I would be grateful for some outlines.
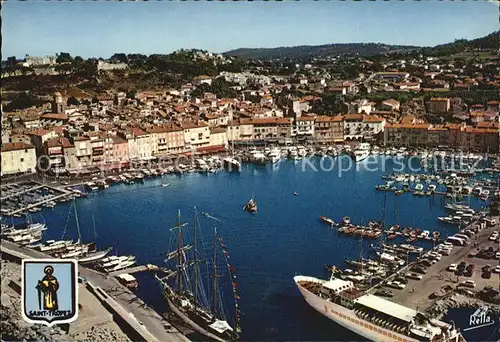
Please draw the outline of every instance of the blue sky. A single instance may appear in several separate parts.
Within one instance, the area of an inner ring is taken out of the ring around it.
[[[3,2],[2,15],[2,55],[22,57],[26,54],[35,55],[52,55],[61,51],[84,57],[110,57],[114,52],[137,53],[168,53],[181,48],[198,48],[216,52],[222,52],[239,47],[268,47],[356,42],[378,42],[392,44],[419,45],[435,45],[463,38],[478,38],[499,29],[498,6],[484,1],[394,1],[382,2],[327,1],[314,2],[303,0],[299,2],[174,2],[166,1],[144,2],[103,1],[24,1]]]

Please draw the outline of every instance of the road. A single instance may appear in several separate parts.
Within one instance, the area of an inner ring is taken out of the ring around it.
[[[110,295],[116,302],[122,306],[125,311],[132,314],[138,321],[142,323],[143,327],[159,341],[164,342],[186,342],[190,341],[156,312],[148,306],[132,292],[123,286],[114,278],[84,267],[79,266],[79,275],[96,286],[100,287]],[[22,254],[29,257],[36,258],[50,258],[42,253],[21,247],[9,241],[2,240],[0,246],[0,250],[4,253],[12,252],[16,254]]]

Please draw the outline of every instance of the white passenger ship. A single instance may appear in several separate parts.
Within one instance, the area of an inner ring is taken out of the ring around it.
[[[294,281],[308,304],[325,316],[337,323],[359,335],[370,340],[383,342],[392,341],[410,342],[417,341],[466,341],[453,325],[429,318],[413,309],[397,304],[377,296],[365,293],[354,287],[353,282],[331,277],[330,281],[307,276],[295,276]]]

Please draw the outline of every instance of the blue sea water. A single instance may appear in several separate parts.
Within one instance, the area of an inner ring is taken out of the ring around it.
[[[200,212],[208,212],[219,220],[200,218],[200,229],[210,235],[215,225],[229,248],[232,266],[236,269],[241,301],[243,340],[362,340],[358,336],[328,320],[308,306],[295,288],[292,278],[296,274],[326,277],[325,264],[341,264],[345,258],[358,258],[360,253],[359,242],[352,237],[337,235],[318,219],[323,214],[337,220],[347,215],[356,224],[367,224],[370,219],[382,219],[384,202],[386,202],[386,224],[398,223],[404,226],[440,231],[443,236],[455,232],[457,227],[439,224],[435,217],[445,215],[441,198],[418,197],[407,194],[397,197],[397,209],[394,194],[375,191],[375,185],[384,183],[380,176],[393,170],[392,158],[379,157],[380,166],[386,170],[369,171],[361,164],[358,169],[352,169],[339,175],[339,167],[350,161],[338,157],[332,167],[327,163],[322,164],[330,171],[322,171],[319,167],[322,160],[314,158],[312,162],[319,170],[309,167],[303,168],[302,162],[283,160],[277,164],[264,166],[244,165],[242,172],[220,172],[207,175],[192,173],[181,176],[169,175],[130,186],[119,184],[76,201],[80,225],[84,240],[93,240],[93,215],[95,220],[99,248],[113,246],[117,254],[135,254],[139,264],[151,263],[161,265],[167,252],[171,233],[169,229],[177,223],[177,209],[181,210],[184,220],[192,223],[193,207],[197,206]],[[76,237],[76,224],[69,204],[63,204],[33,216],[33,220],[44,220],[48,225],[45,238],[60,239],[63,231],[67,230],[67,236]],[[159,289],[150,274],[139,274],[138,295],[160,312],[167,311]],[[253,215],[243,211],[242,207],[253,194],[258,204],[258,213]],[[369,244],[374,242],[366,240],[363,249],[365,256],[369,256]],[[485,203],[473,198],[472,206],[476,208]],[[170,187],[160,187],[165,182],[171,183]],[[422,246],[433,247],[427,242],[421,242]]]

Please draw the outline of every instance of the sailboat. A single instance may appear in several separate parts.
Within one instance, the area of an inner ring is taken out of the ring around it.
[[[78,238],[77,242],[71,245],[67,246],[64,251],[60,251],[53,256],[63,259],[76,258],[78,262],[85,263],[93,262],[105,257],[109,252],[112,248],[109,248],[103,251],[97,251],[95,242],[87,243],[81,243],[81,235],[76,204],[76,202],[73,202],[74,211],[75,215],[75,219],[77,228]],[[94,224],[94,232],[95,230],[95,222]],[[65,230],[63,236],[63,238],[65,234]]]
[[[239,324],[240,317],[239,302],[235,271],[229,262],[229,253],[219,234],[214,230],[212,265],[212,270],[210,270],[209,260],[199,260],[197,230],[198,220],[196,207],[193,234],[193,245],[184,245],[183,241],[188,237],[183,235],[183,228],[188,224],[181,224],[180,210],[178,214],[178,225],[170,230],[177,230],[177,247],[175,251],[169,253],[165,261],[171,266],[161,271],[167,274],[161,278],[159,272],[155,274],[155,278],[163,290],[163,294],[170,308],[180,319],[194,330],[208,338],[221,342],[237,340],[241,331]],[[234,312],[233,325],[229,324],[225,317],[226,312],[222,305],[222,298],[218,279],[222,276],[218,274],[217,259],[217,251],[219,246],[222,250],[223,258],[231,279],[231,285],[233,294]],[[212,279],[210,300],[205,290],[203,278],[209,275]],[[205,273],[200,269],[199,264],[205,264],[207,267]],[[192,260],[188,260],[188,253],[192,250]]]
[[[77,258],[77,259],[80,264],[84,264],[94,262],[104,258],[112,249],[112,247],[109,247],[105,249],[100,251],[96,250],[89,252],[84,255]],[[93,222],[94,235],[97,240],[97,235],[95,227],[95,220],[94,216],[92,216]]]

